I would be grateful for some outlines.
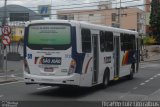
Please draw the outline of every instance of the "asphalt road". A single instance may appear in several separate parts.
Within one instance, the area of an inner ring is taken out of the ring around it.
[[[124,78],[118,81],[112,81],[109,86],[108,88],[104,89],[98,88],[100,87],[86,88],[82,88],[60,87],[51,87],[35,85],[25,85],[23,81],[21,80],[16,82],[3,84],[0,84],[0,101],[118,101],[145,101],[156,100],[156,101],[160,100],[160,84],[159,86],[160,80],[160,61],[156,61],[154,62],[150,62],[142,63],[140,69],[139,73],[136,74],[134,79],[132,80],[128,80]]]

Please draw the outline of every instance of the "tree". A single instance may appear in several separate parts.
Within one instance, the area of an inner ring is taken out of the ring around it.
[[[155,37],[158,43],[160,43],[160,0],[152,0],[151,4],[151,8],[150,23],[152,31],[152,34],[156,36]]]

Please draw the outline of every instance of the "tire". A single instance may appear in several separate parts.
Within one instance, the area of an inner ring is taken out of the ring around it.
[[[109,83],[109,76],[110,78],[109,74],[109,70],[105,70],[105,72],[103,76],[103,79],[102,88],[107,88]]]
[[[131,67],[130,74],[128,75],[128,79],[131,80],[134,78],[135,68],[135,64],[132,64]]]

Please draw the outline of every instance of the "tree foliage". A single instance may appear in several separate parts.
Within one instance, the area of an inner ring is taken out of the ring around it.
[[[152,0],[151,4],[151,8],[150,23],[152,31],[152,34],[156,36],[155,37],[158,43],[159,42],[160,44],[160,0]]]
[[[145,36],[143,39],[143,43],[146,45],[151,45],[156,44],[156,40],[154,36]]]

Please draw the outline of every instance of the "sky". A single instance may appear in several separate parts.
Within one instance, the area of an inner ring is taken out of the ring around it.
[[[75,10],[84,9],[96,9],[99,1],[108,1],[106,0],[7,0],[7,5],[14,4],[23,6],[28,8],[36,12],[38,12],[38,5],[51,5],[52,3],[52,14],[55,14],[57,10],[64,10],[64,8],[66,9],[70,8],[68,9],[72,9],[74,8]],[[144,0],[121,0],[122,4],[121,2],[122,7],[129,6],[139,5],[144,4],[143,1]],[[112,6],[115,7],[119,7],[120,3],[120,0],[111,0],[114,5]],[[0,0],[0,6],[1,8],[4,4],[4,1],[6,0]],[[143,7],[139,7],[142,9],[143,9]],[[83,4],[84,5],[79,5],[79,4]],[[131,2],[128,2],[129,1]],[[133,1],[135,2],[132,2]],[[124,3],[125,2],[127,3]]]
[[[96,5],[97,4],[91,2],[106,1],[104,0],[7,0],[7,4],[14,4],[21,5],[27,7],[35,7],[31,9],[37,9],[35,8],[39,5],[44,5],[53,4],[51,5],[55,7],[53,8],[58,8],[60,4],[61,5],[70,5],[65,7],[69,8],[67,7],[69,7],[76,6],[74,5],[71,4],[78,4],[89,3],[85,5]],[[122,4],[122,6],[128,5],[126,6],[131,5],[142,4],[143,2],[143,0],[121,0],[121,3],[122,2],[126,2],[128,3],[123,4],[125,3]],[[0,7],[4,5],[4,0],[0,0]],[[113,1],[115,4],[115,2],[120,0],[110,0]],[[126,1],[136,1],[134,2],[130,2],[130,3],[128,2]],[[75,7],[79,6],[80,5],[76,5],[77,6]],[[88,4],[91,3],[93,4]],[[92,6],[94,7],[96,6]],[[62,6],[61,7],[62,9]]]

